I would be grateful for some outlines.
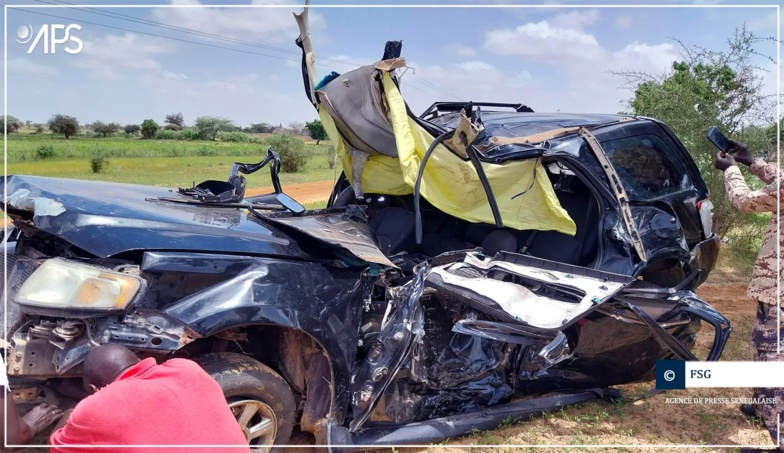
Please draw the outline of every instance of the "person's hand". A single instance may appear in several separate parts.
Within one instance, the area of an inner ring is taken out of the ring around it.
[[[736,162],[749,166],[754,162],[754,158],[751,154],[746,144],[735,140],[729,140],[731,145],[729,152],[733,154],[733,157]]]
[[[730,154],[726,154],[722,152],[718,152],[715,157],[714,162],[714,166],[719,170],[724,171],[728,168],[736,164],[735,160]]]
[[[22,417],[23,421],[29,426],[33,437],[42,431],[56,421],[63,415],[63,411],[56,406],[43,403],[32,409]]]

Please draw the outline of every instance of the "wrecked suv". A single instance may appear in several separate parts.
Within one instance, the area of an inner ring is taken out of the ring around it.
[[[415,117],[402,99],[395,70],[403,66],[400,43],[389,42],[379,63],[316,81],[306,11],[298,16],[306,93],[322,119],[344,169],[325,210],[307,210],[284,193],[278,179],[280,160],[273,148],[259,164],[235,164],[230,178],[181,189],[15,175],[7,177],[4,209],[14,222],[3,241],[8,251],[4,277],[7,306],[8,374],[17,399],[74,395],[85,355],[98,344],[126,345],[142,357],[189,357],[200,364],[218,380],[251,445],[286,444],[294,428],[313,434],[318,445],[425,444],[613,393],[609,386],[651,379],[657,359],[695,360],[696,335],[705,324],[713,330],[712,344],[703,359],[718,361],[731,330],[729,321],[692,292],[705,280],[716,262],[719,244],[711,229],[709,193],[684,145],[666,125],[649,118],[597,115],[541,114],[521,104],[439,103]],[[257,197],[244,197],[247,176],[268,167],[275,192]]]

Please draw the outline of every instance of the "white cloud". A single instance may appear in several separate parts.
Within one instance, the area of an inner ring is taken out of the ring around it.
[[[594,36],[580,28],[598,20],[595,15],[586,13],[578,17],[572,15],[576,27],[567,27],[565,15],[556,16],[560,25],[554,25],[556,19],[527,23],[512,29],[499,29],[486,32],[484,46],[489,51],[501,56],[518,57],[517,62],[528,63],[535,62],[565,78],[563,85],[556,91],[550,89],[543,104],[563,111],[609,113],[615,113],[622,109],[622,101],[631,97],[631,91],[619,88],[624,81],[610,72],[617,71],[634,70],[658,74],[668,71],[672,64],[679,56],[674,46],[668,43],[652,44],[633,42],[618,50],[604,48]]]
[[[21,57],[8,60],[7,63],[8,72],[14,73],[32,75],[54,75],[61,72],[56,67],[40,63],[36,61],[31,57]]]
[[[477,57],[477,52],[473,47],[469,46],[457,45],[448,46],[443,49],[446,54],[464,57]]]
[[[75,65],[90,71],[93,77],[105,80],[116,80],[120,78],[126,69],[149,70],[157,71],[161,66],[159,62],[155,60],[154,56],[170,52],[171,48],[158,40],[126,32],[124,35],[107,35],[101,38],[85,40],[82,52],[74,57]]]
[[[187,80],[188,78],[185,74],[179,73],[175,73],[167,71],[162,71],[161,75],[164,79],[175,80]]]
[[[495,54],[509,56],[519,56],[536,61],[559,62],[591,61],[600,56],[602,50],[594,36],[577,29],[553,27],[547,20],[519,26],[513,29],[499,29],[486,32],[484,47]]]
[[[285,49],[298,50],[292,41],[298,34],[298,28],[292,12],[302,12],[302,4],[287,0],[253,0],[252,5],[284,5],[291,4],[292,8],[284,7],[211,8],[188,7],[184,8],[155,8],[152,13],[154,19],[173,26],[194,30],[207,34],[217,35],[243,41],[285,44]],[[324,28],[324,18],[311,8],[309,15],[311,33]],[[199,0],[171,0],[172,5],[203,5]],[[218,42],[211,38],[210,42]]]

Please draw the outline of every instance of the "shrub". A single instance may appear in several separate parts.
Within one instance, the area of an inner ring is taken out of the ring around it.
[[[281,166],[284,172],[288,173],[300,171],[308,161],[309,156],[305,149],[305,145],[302,139],[291,134],[274,134],[267,137],[268,144],[274,148],[280,156],[281,160]]]
[[[167,129],[161,129],[155,134],[155,138],[161,140],[177,140],[181,139],[181,133],[178,131]]]
[[[154,138],[159,128],[159,126],[153,119],[147,119],[142,122],[141,127],[141,131],[144,138],[149,139]]]
[[[44,127],[42,126],[36,126],[35,130],[35,134],[43,134],[44,132]]]
[[[186,128],[179,131],[181,139],[186,140],[198,140],[199,138],[199,132],[197,129],[193,128]]]
[[[218,140],[226,142],[237,142],[246,143],[250,141],[250,137],[246,133],[242,132],[233,132],[219,131],[216,136]]]
[[[90,160],[91,168],[93,173],[102,173],[108,166],[110,162],[103,157],[96,157]]]
[[[56,153],[52,145],[43,145],[37,148],[36,153],[37,158],[42,159],[49,159],[55,157]]]
[[[230,131],[234,129],[232,121],[224,118],[218,117],[203,116],[197,118],[195,122],[195,126],[199,131],[200,137],[207,140],[216,140],[218,131]]]
[[[198,155],[201,156],[213,156],[217,154],[215,150],[206,146],[207,145],[202,145],[197,151]]]

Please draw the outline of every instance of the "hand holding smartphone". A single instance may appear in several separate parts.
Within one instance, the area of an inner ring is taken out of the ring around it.
[[[723,153],[730,153],[730,149],[733,147],[729,140],[719,129],[714,126],[710,128],[707,134],[707,138]]]

